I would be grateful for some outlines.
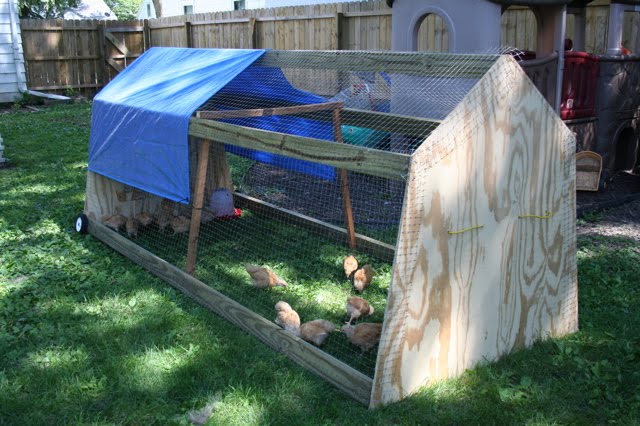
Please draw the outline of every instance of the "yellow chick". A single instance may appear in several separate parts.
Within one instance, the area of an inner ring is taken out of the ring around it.
[[[371,283],[375,271],[370,264],[366,264],[361,268],[356,271],[354,275],[354,287],[358,292],[362,293]]]
[[[362,298],[356,296],[352,296],[347,299],[346,307],[347,313],[350,317],[350,318],[347,324],[351,324],[352,320],[356,320],[362,316],[370,315],[374,313],[374,308],[370,305],[368,301]]]
[[[317,319],[305,323],[300,326],[300,337],[305,340],[317,346],[321,346],[327,338],[331,332],[335,331],[335,325],[327,320]]]
[[[288,284],[274,273],[273,271],[268,268],[262,267],[256,265],[246,264],[245,268],[251,277],[252,283],[255,287],[263,289],[266,288],[272,288],[276,286],[288,287]]]
[[[295,310],[293,310],[289,304],[283,301],[276,302],[275,308],[277,315],[275,323],[281,326],[284,330],[289,332],[299,337],[300,329],[300,320],[299,316]]]
[[[358,262],[357,260],[354,256],[350,255],[346,257],[345,257],[343,261],[343,264],[344,270],[346,277],[350,279],[355,271],[358,269]]]

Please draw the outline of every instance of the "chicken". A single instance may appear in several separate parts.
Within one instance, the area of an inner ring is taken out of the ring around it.
[[[182,233],[188,232],[190,227],[190,219],[182,215],[174,217],[171,221],[171,226],[174,232],[174,235]]]
[[[354,275],[354,281],[353,285],[356,290],[361,293],[369,286],[375,273],[374,270],[370,264],[366,264],[361,268],[356,271]]]
[[[358,268],[358,262],[357,260],[354,256],[350,255],[346,257],[345,257],[343,261],[343,265],[345,274],[347,278],[351,279],[353,274]]]
[[[352,296],[347,299],[346,307],[347,313],[350,317],[350,318],[347,324],[351,324],[352,320],[356,320],[362,316],[370,315],[374,313],[374,308],[370,305],[368,301],[362,298],[356,296]]]
[[[163,232],[171,223],[173,217],[172,208],[170,204],[165,200],[163,200],[160,207],[160,211],[157,215],[155,219],[160,231]]]
[[[292,309],[290,305],[284,301],[280,301],[276,303],[275,308],[277,315],[275,323],[279,325],[286,331],[298,336],[300,332],[300,318],[296,311]]]
[[[251,278],[252,283],[255,287],[263,289],[266,288],[271,288],[277,286],[288,287],[288,284],[274,273],[274,272],[267,268],[249,264],[244,266]]]
[[[153,216],[148,213],[142,212],[135,216],[135,220],[138,222],[141,227],[148,227],[154,221]]]
[[[133,218],[131,217],[126,220],[126,224],[125,224],[127,235],[130,237],[128,238],[137,237],[138,233],[138,222]]]
[[[361,323],[355,326],[349,325],[344,325],[342,329],[348,340],[354,345],[360,347],[363,352],[369,351],[372,348],[379,342],[382,329],[382,324],[376,323]]]
[[[317,319],[301,324],[299,332],[301,338],[317,346],[321,346],[327,338],[331,332],[335,331],[335,325],[327,320]]]
[[[118,231],[126,224],[127,218],[121,214],[120,207],[115,207],[113,215],[106,215],[102,217],[102,221],[104,225],[116,231]]]

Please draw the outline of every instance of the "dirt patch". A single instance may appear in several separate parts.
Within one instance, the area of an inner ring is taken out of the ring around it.
[[[576,199],[577,207],[577,215],[580,217],[586,214],[613,208],[640,198],[640,175],[626,172],[619,172],[609,181],[605,190],[596,192],[582,191],[578,191]]]
[[[592,217],[592,221],[579,221],[577,228],[577,236],[584,236],[616,237],[632,239],[640,244],[640,199],[635,200],[603,211]]]

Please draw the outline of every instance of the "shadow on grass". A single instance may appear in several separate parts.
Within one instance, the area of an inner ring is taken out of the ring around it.
[[[75,237],[65,260],[59,260],[60,251],[42,252],[43,235],[23,243],[40,247],[40,264],[23,282],[12,277],[11,290],[1,296],[3,326],[0,384],[0,413],[6,424],[83,423],[105,421],[124,424],[175,424],[189,410],[202,407],[211,396],[220,392],[222,403],[213,415],[212,424],[343,424],[357,422],[368,424],[504,424],[543,423],[603,424],[612,421],[633,422],[640,406],[638,366],[639,318],[633,314],[640,305],[636,279],[640,260],[628,240],[616,240],[614,250],[587,241],[579,245],[581,331],[570,336],[541,343],[465,373],[460,379],[440,382],[399,403],[371,412],[220,318],[203,309],[91,238]],[[26,268],[31,260],[27,257],[18,269]]]

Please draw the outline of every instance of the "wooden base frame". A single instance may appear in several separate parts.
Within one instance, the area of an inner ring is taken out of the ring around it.
[[[285,331],[279,326],[208,286],[185,272],[96,221],[89,221],[88,232],[107,245],[190,297],[205,307],[258,338],[272,348],[286,355],[300,365],[316,374],[361,403],[369,405],[373,380],[365,375],[333,357],[320,349]]]

